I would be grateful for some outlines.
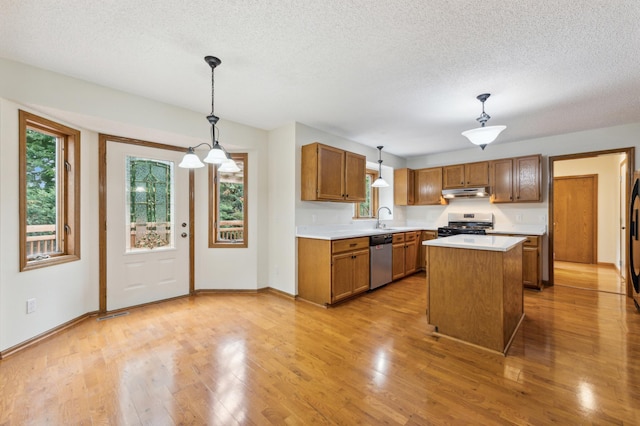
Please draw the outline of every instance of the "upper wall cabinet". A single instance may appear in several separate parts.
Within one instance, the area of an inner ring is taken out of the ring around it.
[[[443,167],[443,189],[451,189],[469,187],[489,186],[489,162],[485,161],[484,162],[480,162],[454,165]]]
[[[414,170],[406,168],[394,169],[394,204],[402,206],[413,205],[415,204],[415,174]]]
[[[366,157],[316,142],[302,147],[301,174],[301,199],[313,201],[329,201],[356,202],[365,201],[366,193]]]
[[[522,157],[504,159],[491,161],[490,167],[491,173],[491,202],[496,203],[521,202],[537,202],[541,201],[541,155],[533,155]]]
[[[432,168],[420,169],[415,171],[415,194],[415,205],[426,205],[447,204],[448,200],[442,199],[443,167],[438,167],[436,168]]]

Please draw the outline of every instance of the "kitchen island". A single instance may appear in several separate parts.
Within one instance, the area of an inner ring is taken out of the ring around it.
[[[522,251],[525,238],[489,235],[457,235],[423,242],[426,247],[427,317],[429,324],[435,327],[434,335],[447,337],[485,348],[505,355],[524,317],[523,306]]]

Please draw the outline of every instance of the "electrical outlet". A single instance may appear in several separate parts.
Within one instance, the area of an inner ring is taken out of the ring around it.
[[[31,299],[27,299],[26,306],[27,304],[27,314],[30,314],[35,312],[37,307],[35,298],[29,298]]]

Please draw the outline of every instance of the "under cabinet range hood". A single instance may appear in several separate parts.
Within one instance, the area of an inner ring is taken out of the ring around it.
[[[485,197],[489,197],[489,192],[487,187],[475,187],[471,188],[463,188],[442,190],[442,194],[443,198],[449,199],[454,198],[464,198]]]

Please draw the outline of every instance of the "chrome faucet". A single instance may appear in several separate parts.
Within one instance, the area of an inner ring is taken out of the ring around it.
[[[380,210],[382,209],[386,209],[389,213],[391,216],[392,212],[389,208],[385,206],[382,206],[378,208],[377,214],[376,229],[379,229],[380,227]]]

